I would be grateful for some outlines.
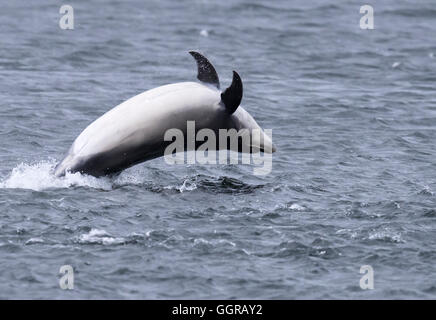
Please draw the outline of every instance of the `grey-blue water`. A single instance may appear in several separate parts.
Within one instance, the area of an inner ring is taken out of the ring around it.
[[[0,298],[125,298],[248,298],[315,299],[436,298],[436,41],[436,2],[390,0],[373,2],[375,30],[362,30],[359,26],[361,1],[154,1],[73,1],[75,30],[62,30],[59,26],[61,1],[1,1],[0,38]],[[273,156],[273,170],[268,176],[255,176],[251,165],[169,165],[161,158],[134,167],[113,178],[95,178],[78,174],[56,179],[51,172],[78,134],[92,121],[119,103],[147,89],[174,82],[195,80],[196,64],[187,51],[194,49],[204,53],[215,65],[224,88],[230,83],[232,69],[239,71],[244,83],[243,105],[264,128],[272,129],[277,152]],[[62,290],[59,286],[59,268],[63,265],[74,266],[74,290]],[[374,290],[362,290],[359,285],[361,265],[370,265],[374,271]]]

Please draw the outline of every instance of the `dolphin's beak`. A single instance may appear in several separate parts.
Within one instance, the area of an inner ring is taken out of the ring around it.
[[[267,154],[271,154],[275,152],[276,152],[277,148],[276,147],[273,143],[271,137],[262,130],[260,129],[255,129],[257,133],[253,133],[251,137],[251,144],[249,145],[251,149],[250,149],[252,153],[259,152],[259,151]],[[262,135],[259,135],[259,131],[260,133]]]
[[[270,147],[266,147],[259,149],[263,152],[268,154],[272,154],[272,153],[276,152],[276,148],[275,145],[271,145]]]
[[[276,152],[277,149],[276,148],[274,144],[272,146],[272,153]]]

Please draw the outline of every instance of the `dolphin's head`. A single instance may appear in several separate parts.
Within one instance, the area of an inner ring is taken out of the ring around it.
[[[251,115],[240,105],[243,93],[243,86],[241,78],[237,72],[233,71],[233,79],[231,85],[226,90],[221,93],[221,99],[220,104],[224,106],[224,112],[230,116],[230,126],[238,131],[240,136],[242,137],[241,141],[242,152],[256,153],[260,151],[266,153],[272,153],[276,151],[276,149],[272,142],[272,138],[266,134],[264,130],[260,127]],[[271,131],[267,130],[271,136],[272,135]]]
[[[254,119],[243,107],[239,106],[231,116],[232,127],[241,133],[242,139],[243,148],[248,146],[251,153],[258,152],[272,153],[276,151],[276,148],[272,141],[272,139],[258,124]],[[249,135],[249,139],[244,139],[244,135]]]
[[[243,86],[241,78],[237,72],[233,70],[233,77],[231,85],[220,94],[220,100],[217,108],[221,114],[228,129],[236,129],[242,138],[242,142],[238,149],[246,150],[249,150],[250,153],[256,153],[260,151],[266,153],[274,153],[276,149],[272,142],[271,137],[267,135],[248,112],[240,106],[243,94]],[[215,69],[208,59],[199,53],[194,51],[189,51],[197,63],[198,71],[197,78],[203,83],[216,88],[218,91],[220,88],[219,79]]]

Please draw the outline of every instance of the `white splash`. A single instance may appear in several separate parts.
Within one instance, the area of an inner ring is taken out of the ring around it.
[[[41,238],[31,238],[25,242],[25,245],[29,245],[34,244],[44,243],[44,240]]]
[[[0,180],[0,188],[7,189],[29,189],[37,191],[53,188],[68,188],[72,186],[84,186],[99,189],[109,190],[112,189],[112,184],[108,178],[98,178],[78,173],[68,173],[63,177],[57,177],[53,174],[56,164],[56,160],[49,160],[47,161],[42,161],[30,164],[25,163],[21,163],[14,168],[8,177]]]
[[[396,68],[402,64],[399,62],[395,62],[392,64],[392,68]]]
[[[301,211],[305,210],[305,207],[298,204],[296,203],[294,203],[290,205],[289,208],[290,210]]]
[[[181,194],[182,193],[185,191],[192,191],[196,189],[197,187],[197,185],[193,182],[192,182],[187,179],[184,181],[182,186],[178,188]]]
[[[125,243],[125,239],[120,237],[113,237],[108,234],[105,230],[96,229],[92,228],[89,232],[90,233],[83,234],[78,237],[76,241],[81,244],[95,244],[112,245],[121,244]]]
[[[176,190],[182,193],[186,191],[192,191],[198,188],[195,182],[188,180],[190,179],[186,179],[182,182],[184,183],[180,186],[171,185],[163,187],[164,189],[171,190]]]
[[[205,29],[204,29],[200,31],[200,35],[204,37],[208,37],[209,36],[209,32]]]
[[[373,230],[369,232],[368,239],[371,240],[385,240],[398,243],[403,242],[403,240],[400,232],[396,232],[392,230],[389,228],[384,228],[380,230]]]

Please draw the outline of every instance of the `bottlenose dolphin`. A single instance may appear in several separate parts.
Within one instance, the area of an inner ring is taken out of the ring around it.
[[[239,106],[242,99],[243,87],[241,79],[237,72],[233,71],[233,77],[231,85],[221,93],[219,79],[214,67],[205,57],[197,52],[190,52],[197,64],[197,77],[200,82],[184,82],[165,85],[144,92],[131,98],[112,109],[90,124],[74,141],[66,156],[55,168],[55,176],[61,176],[68,172],[79,172],[95,176],[101,176],[117,173],[136,164],[155,158],[163,156],[166,148],[171,142],[164,139],[165,131],[176,127],[186,134],[187,121],[195,121],[196,132],[207,127],[217,133],[219,129],[247,129],[251,132],[255,129],[261,132],[260,136],[252,134],[250,152],[261,151],[271,154],[275,149],[270,138],[264,132],[249,113]],[[239,145],[236,151],[242,151]],[[195,148],[200,145],[196,141]]]

